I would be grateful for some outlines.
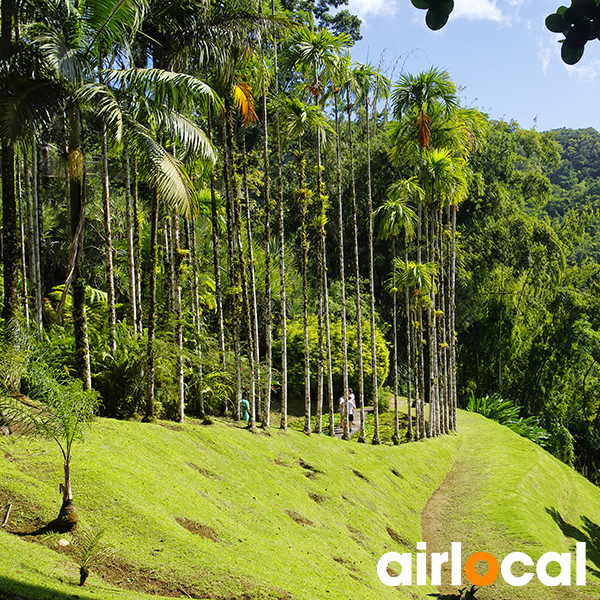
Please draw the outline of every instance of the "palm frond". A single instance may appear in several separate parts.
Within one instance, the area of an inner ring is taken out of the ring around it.
[[[94,111],[95,114],[102,118],[111,133],[117,141],[121,141],[123,129],[123,117],[122,108],[111,89],[98,83],[86,83],[79,87],[75,93],[75,99],[83,106],[87,106]]]
[[[152,186],[156,186],[160,198],[176,210],[179,214],[189,218],[197,213],[197,197],[194,187],[182,162],[164,149],[154,138],[151,131],[134,121],[132,129],[133,141],[140,151],[142,173]]]

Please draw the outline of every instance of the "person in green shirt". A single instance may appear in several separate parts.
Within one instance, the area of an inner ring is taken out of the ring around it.
[[[250,406],[249,401],[243,398],[241,401],[241,418],[247,423],[249,422],[250,416]]]

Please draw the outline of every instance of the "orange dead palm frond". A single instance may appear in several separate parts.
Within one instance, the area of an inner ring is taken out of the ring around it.
[[[425,112],[421,110],[418,115],[416,120],[417,132],[417,138],[418,144],[420,149],[429,149],[429,145],[431,133],[431,119]]]
[[[239,109],[243,116],[243,124],[245,128],[252,123],[258,123],[258,117],[255,111],[254,102],[252,95],[251,85],[245,82],[241,82],[234,84],[234,100],[236,105]]]

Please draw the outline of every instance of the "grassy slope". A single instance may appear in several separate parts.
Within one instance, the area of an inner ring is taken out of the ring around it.
[[[251,435],[246,431],[221,422],[206,428],[191,424],[168,427],[99,419],[77,451],[74,463],[74,490],[81,520],[93,527],[108,526],[107,541],[119,548],[122,560],[142,566],[164,580],[181,583],[186,591],[203,589],[217,597],[278,597],[277,591],[288,591],[293,598],[412,598],[410,591],[383,587],[376,576],[376,562],[384,552],[403,548],[390,536],[405,538],[404,551],[411,551],[421,535],[420,514],[429,496],[441,483],[456,458],[457,436],[397,448],[355,445],[328,438],[309,438],[297,432]],[[82,598],[141,598],[140,594],[107,591],[108,584],[93,575],[83,589],[74,587],[77,571],[73,563],[38,544],[32,544],[0,531],[0,588],[35,598],[66,598],[75,592]],[[29,499],[40,507],[43,518],[49,521],[59,510],[60,457],[51,443],[0,439],[1,452],[19,460],[0,459],[0,486]],[[215,531],[218,542],[191,533],[176,522],[176,517],[188,519]],[[299,466],[300,457],[319,472]],[[65,595],[43,592],[46,587]]]
[[[446,476],[461,496],[437,515],[443,535],[450,541],[463,541],[465,558],[473,550],[488,550],[500,559],[511,550],[524,550],[534,558],[546,551],[570,552],[576,540],[588,541],[588,591],[599,590],[593,571],[600,566],[600,540],[596,523],[600,523],[600,491],[538,447],[478,415],[460,414],[461,434],[399,447],[373,447],[295,433],[252,436],[246,431],[222,422],[206,428],[193,424],[165,426],[102,420],[94,424],[84,444],[77,447],[73,468],[76,500],[82,521],[91,527],[108,526],[106,540],[119,549],[120,559],[192,594],[204,589],[208,598],[271,598],[317,599],[426,598],[434,588],[385,588],[376,577],[376,561],[387,551],[414,552],[421,535],[421,511]],[[84,588],[76,588],[77,569],[71,560],[48,548],[0,531],[0,589],[33,599],[95,598],[132,600],[147,597],[137,592],[113,591],[110,585],[94,574]],[[3,438],[0,442],[0,487],[35,503],[42,518],[49,521],[58,512],[61,469],[58,451],[51,443]],[[527,587],[497,596],[489,588],[487,598],[543,598],[546,591]],[[176,519],[191,520],[219,541],[188,532]],[[31,516],[31,510],[13,514],[14,530]],[[299,457],[315,469],[301,467]],[[571,598],[564,592],[550,597]]]
[[[438,517],[443,551],[453,541],[461,541],[463,545],[463,561],[474,551],[488,551],[500,560],[512,551],[526,552],[535,562],[544,552],[574,553],[577,540],[587,542],[587,587],[551,588],[539,584],[536,577],[526,586],[519,588],[507,586],[500,577],[491,587],[477,595],[484,599],[496,600],[500,598],[545,600],[579,598],[599,598],[600,587],[600,490],[584,478],[539,447],[509,430],[477,414],[460,412],[459,416],[460,444],[456,463],[441,489],[449,500]],[[558,575],[558,565],[550,565],[548,570],[551,575]],[[512,570],[518,575],[518,564]]]

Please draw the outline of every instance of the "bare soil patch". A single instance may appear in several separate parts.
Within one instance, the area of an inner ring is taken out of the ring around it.
[[[214,473],[209,470],[202,467],[200,467],[190,462],[187,462],[188,466],[195,470],[202,475],[210,479],[217,480],[223,480],[220,476],[215,473]]]
[[[221,541],[216,531],[211,527],[186,518],[179,517],[175,517],[176,521],[184,528],[190,532],[196,535],[209,539],[214,542]]]
[[[294,511],[290,510],[285,510],[286,514],[293,520],[297,523],[303,526],[315,526],[315,523],[309,519],[304,517],[298,513]]]

